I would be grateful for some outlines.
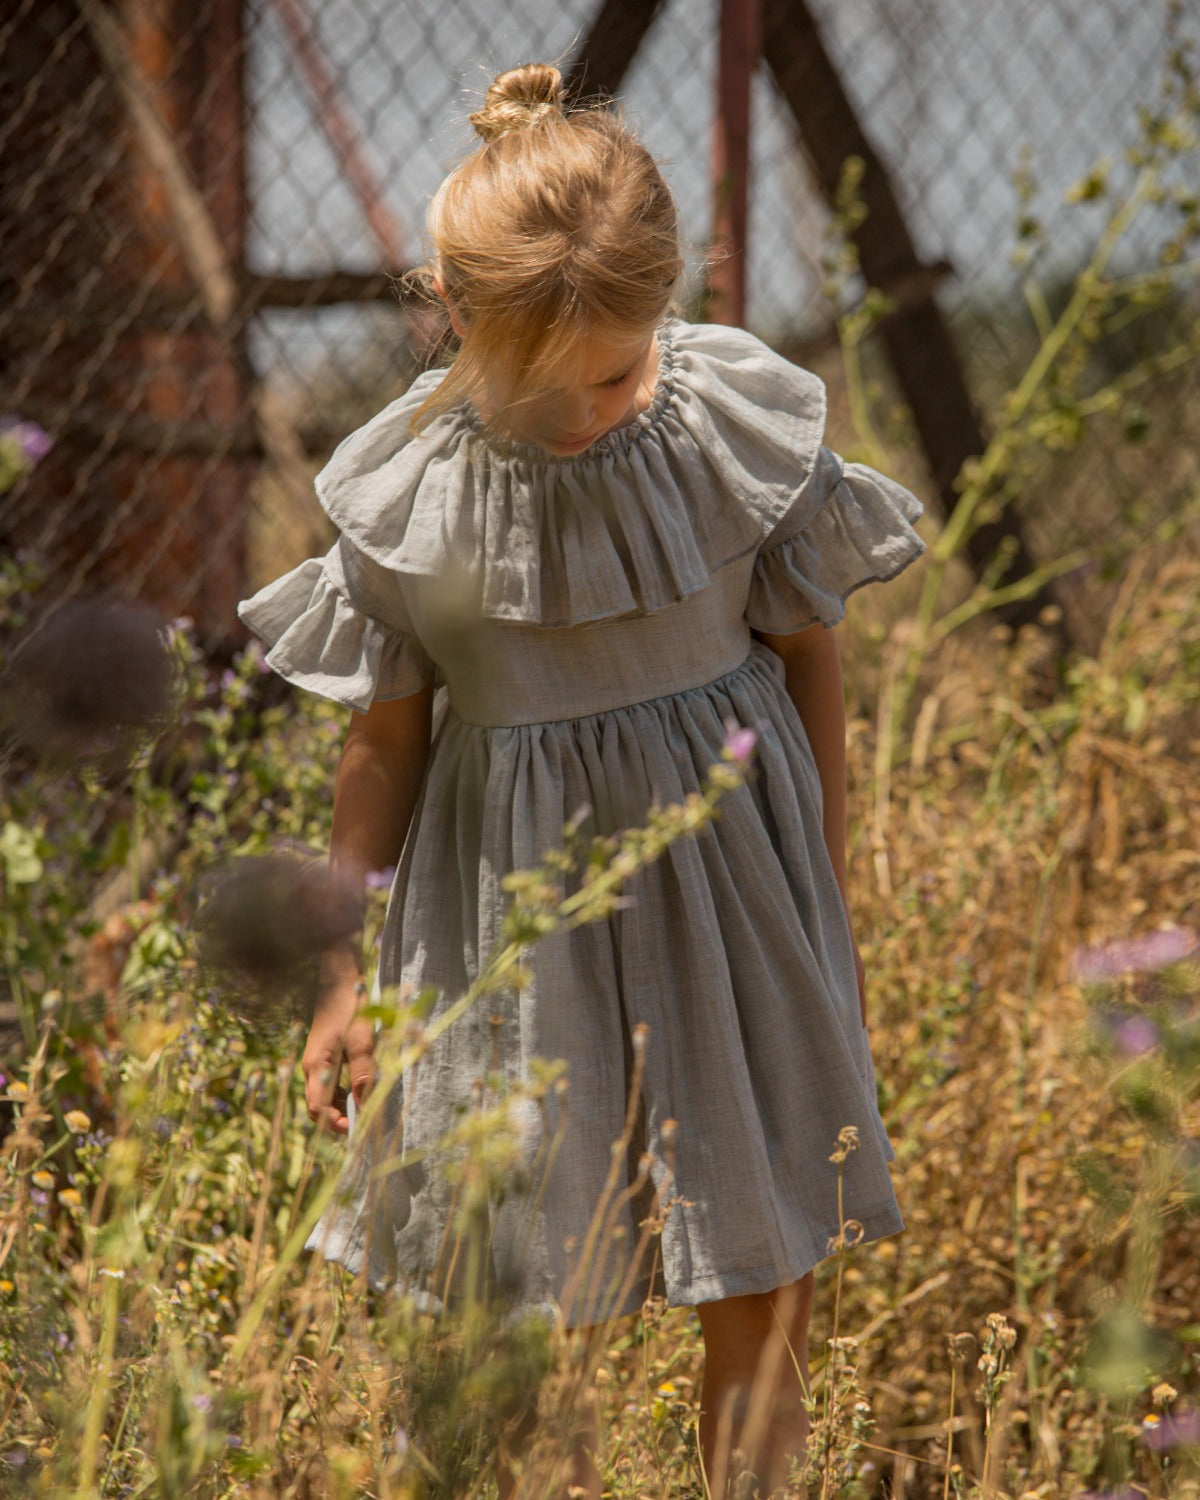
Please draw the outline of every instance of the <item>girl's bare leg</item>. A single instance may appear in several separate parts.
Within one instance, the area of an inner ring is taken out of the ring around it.
[[[594,1393],[585,1393],[573,1414],[574,1422],[571,1438],[571,1471],[564,1494],[583,1500],[601,1500],[602,1492],[601,1476],[597,1461],[600,1450],[599,1416]],[[550,1493],[546,1485],[546,1474],[535,1465],[523,1483],[517,1472],[522,1465],[513,1463],[528,1453],[537,1434],[537,1413],[534,1409],[500,1446],[496,1459],[496,1475],[499,1500],[549,1500]],[[590,1330],[580,1330],[581,1336],[587,1336]]]
[[[725,1500],[733,1453],[738,1449],[758,1479],[764,1496],[786,1485],[792,1458],[804,1457],[809,1418],[803,1403],[808,1387],[807,1335],[813,1295],[813,1278],[811,1272],[801,1280],[768,1293],[733,1297],[697,1306],[706,1349],[698,1441],[712,1500]]]

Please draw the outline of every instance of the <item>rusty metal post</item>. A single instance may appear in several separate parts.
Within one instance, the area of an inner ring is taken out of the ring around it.
[[[712,152],[713,233],[709,259],[708,316],[712,322],[741,325],[745,322],[747,268],[750,155],[750,110],[753,77],[760,53],[760,0],[722,0],[720,12],[717,91]]]
[[[0,53],[0,92],[17,102],[15,128],[0,131],[0,200],[17,202],[22,191],[39,205],[39,216],[17,215],[0,248],[0,360],[14,409],[45,426],[56,442],[52,454],[6,501],[0,521],[0,544],[30,549],[47,567],[50,596],[98,590],[140,599],[170,615],[191,614],[206,644],[228,640],[236,628],[234,607],[243,587],[243,538],[253,465],[243,442],[250,374],[239,326],[218,338],[204,320],[162,177],[144,151],[108,62],[99,53],[81,0],[45,0],[9,34]],[[231,264],[241,266],[246,228],[243,69],[243,0],[209,0],[201,13],[185,0],[115,0],[94,10],[117,33],[139,96],[173,142]],[[208,437],[201,452],[180,437],[198,428]]]
[[[566,87],[568,95],[575,101],[615,96],[644,39],[664,5],[664,0],[602,0],[600,5],[572,62],[566,70]]]
[[[386,268],[397,273],[405,267],[405,238],[399,221],[387,204],[385,192],[350,113],[343,100],[338,81],[326,59],[308,11],[301,0],[274,0],[275,8],[316,105],[315,118],[334,151],[345,180],[358,199]]]

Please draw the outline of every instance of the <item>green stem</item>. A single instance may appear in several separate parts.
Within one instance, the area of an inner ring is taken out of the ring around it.
[[[1071,298],[1041,344],[1020,382],[1005,403],[1001,422],[985,450],[969,471],[969,478],[939,538],[932,548],[915,617],[915,628],[898,677],[892,712],[898,725],[902,723],[915,688],[922,657],[934,640],[945,638],[946,630],[935,630],[935,619],[947,568],[976,527],[978,513],[1006,471],[1022,440],[1022,423],[1026,421],[1033,402],[1073,338],[1095,298],[1099,281],[1123,237],[1155,190],[1159,174],[1153,167],[1142,170],[1129,196],[1109,222],[1086,268],[1077,277]]]
[[[75,1500],[92,1500],[97,1493],[94,1481],[98,1461],[100,1441],[112,1394],[112,1370],[120,1296],[120,1283],[114,1277],[106,1280],[100,1343],[96,1368],[87,1405]]]

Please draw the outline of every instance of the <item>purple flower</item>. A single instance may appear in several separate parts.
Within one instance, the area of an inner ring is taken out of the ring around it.
[[[1183,927],[1167,927],[1140,937],[1116,941],[1106,945],[1076,949],[1069,964],[1069,975],[1079,983],[1099,983],[1115,980],[1128,973],[1152,973],[1200,954],[1200,938],[1193,930]]]
[[[390,889],[395,873],[395,866],[390,866],[383,869],[368,871],[364,882],[367,889],[373,891]]]
[[[1127,1055],[1138,1055],[1150,1051],[1159,1041],[1158,1027],[1147,1016],[1134,1014],[1126,1017],[1115,1025],[1113,1031],[1113,1040],[1117,1049]]]
[[[1192,1446],[1200,1444],[1200,1410],[1193,1409],[1172,1413],[1165,1413],[1154,1421],[1147,1419],[1142,1428],[1142,1440],[1147,1447],[1155,1451],[1162,1451],[1181,1446]]]
[[[19,422],[15,429],[17,440],[26,459],[32,467],[46,457],[54,446],[53,440],[46,431],[33,421]]]
[[[206,1414],[212,1407],[212,1397],[208,1393],[202,1392],[194,1394],[191,1400],[191,1404],[195,1410]]]
[[[753,756],[759,737],[757,731],[751,728],[739,725],[731,719],[725,722],[726,734],[722,752],[724,758],[743,768],[748,766]]]
[[[11,415],[0,418],[0,436],[10,436],[14,439],[21,456],[27,466],[31,468],[47,456],[54,446],[53,438],[36,422],[21,419]]]

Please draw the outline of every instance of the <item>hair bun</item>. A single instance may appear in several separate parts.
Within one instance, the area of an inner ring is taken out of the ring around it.
[[[487,91],[483,108],[469,116],[471,124],[484,141],[490,143],[506,134],[526,129],[549,116],[562,116],[564,96],[562,74],[551,64],[530,63],[497,75]]]

